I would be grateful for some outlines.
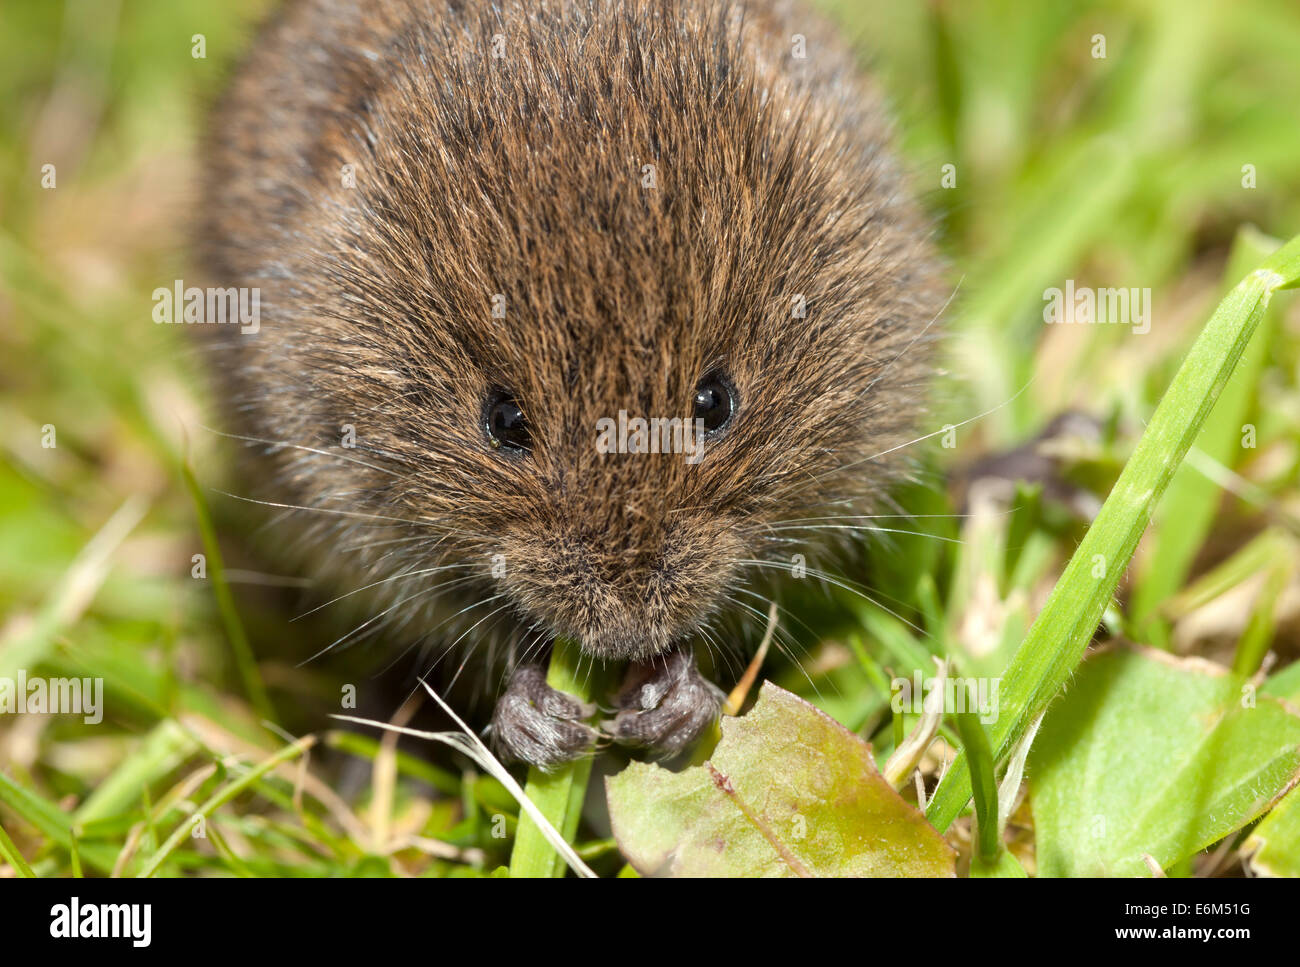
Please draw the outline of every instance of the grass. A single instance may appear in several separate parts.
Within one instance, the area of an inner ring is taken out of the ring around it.
[[[535,768],[530,769],[524,792],[570,843],[576,834],[593,762],[591,758],[583,758],[547,773]],[[566,868],[561,858],[542,835],[536,824],[528,816],[522,816],[517,829],[510,861],[510,874],[515,877],[562,876]],[[582,655],[575,643],[561,638],[553,648],[546,680],[550,686],[574,696],[584,703],[599,699],[598,686],[603,677],[590,672],[582,674]]]
[[[995,759],[1005,760],[1029,724],[1037,718],[1069,679],[1093,637],[1156,506],[1245,351],[1273,294],[1300,283],[1300,239],[1299,235],[1244,278],[1222,302],[1187,355],[1105,503],[1006,670],[1001,714],[994,730]],[[940,829],[946,829],[970,795],[970,765],[963,751],[940,783],[926,815]]]
[[[861,37],[897,116],[901,144],[959,284],[949,312],[944,384],[916,448],[917,482],[898,495],[912,519],[872,541],[870,554],[831,566],[868,595],[810,581],[788,582],[778,646],[763,675],[808,699],[869,740],[882,764],[917,718],[890,714],[890,681],[949,658],[957,675],[1002,677],[1002,716],[986,730],[991,762],[1014,767],[1010,798],[980,770],[981,842],[971,843],[970,781],[959,752],[974,723],[949,718],[921,765],[929,816],[967,858],[993,859],[987,826],[998,827],[1015,862],[1034,873],[1034,816],[1013,796],[1026,750],[1016,741],[1068,682],[1089,645],[1120,637],[1268,678],[1263,688],[1296,700],[1300,555],[1300,315],[1278,287],[1295,278],[1295,242],[1273,254],[1269,246],[1300,231],[1300,133],[1289,93],[1300,88],[1300,15],[1287,0],[1227,4],[1126,0],[1065,5],[982,0],[959,4],[826,0],[848,34]],[[105,720],[95,726],[72,716],[0,715],[0,875],[463,876],[561,871],[505,787],[461,755],[335,722],[341,684],[368,681],[364,653],[297,665],[339,632],[337,609],[289,622],[320,601],[261,559],[226,475],[227,455],[200,427],[221,402],[205,398],[181,332],[151,324],[149,292],[184,275],[201,113],[266,3],[127,0],[104,8],[76,2],[4,5],[0,28],[0,679],[18,673],[103,679]],[[1055,460],[1062,477],[1103,509],[1091,527],[1052,493],[1026,486],[1003,512],[964,498],[956,482],[977,459],[1023,444],[1067,409],[1097,418],[1097,437],[1069,442]],[[1064,283],[1152,289],[1152,327],[1044,325],[1042,292]],[[537,802],[600,875],[625,869],[598,815],[577,813],[585,775],[528,782]],[[1237,834],[1176,872],[1241,871]],[[740,621],[733,634],[746,650],[757,646],[762,622]],[[191,58],[189,37],[205,34],[208,58]],[[40,187],[45,163],[56,165],[57,188]],[[1268,257],[1273,276],[1251,272]],[[719,669],[727,688],[740,670]],[[202,553],[207,577],[191,576]]]

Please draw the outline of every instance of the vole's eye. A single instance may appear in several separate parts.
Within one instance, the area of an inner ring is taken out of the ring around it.
[[[495,389],[489,394],[485,408],[485,431],[493,448],[521,453],[528,452],[531,448],[531,434],[522,410],[512,395],[507,390]]]
[[[703,420],[703,425],[706,432],[713,433],[720,431],[730,422],[735,408],[735,393],[729,381],[723,374],[715,372],[704,377],[697,386],[694,399],[694,419]]]

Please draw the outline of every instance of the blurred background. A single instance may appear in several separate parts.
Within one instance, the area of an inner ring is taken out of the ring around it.
[[[322,728],[320,715],[337,707],[338,670],[328,663],[296,667],[334,624],[288,623],[311,600],[290,576],[273,574],[246,545],[243,513],[220,495],[226,457],[201,427],[213,414],[183,328],[153,325],[151,291],[187,274],[205,111],[271,5],[261,0],[4,0],[0,8],[0,678],[24,669],[106,679],[106,724],[91,729],[73,717],[18,716],[0,719],[0,822],[42,873],[130,868],[152,829],[143,819],[211,789],[227,775],[226,757],[261,757],[283,741],[263,720],[292,731]],[[1293,0],[1115,0],[1103,3],[826,1],[820,4],[858,45],[893,107],[902,150],[954,272],[944,382],[934,423],[959,429],[923,452],[922,484],[902,499],[916,513],[953,513],[982,463],[1036,438],[1059,413],[1086,413],[1097,430],[1061,457],[1076,491],[1102,497],[1180,359],[1222,292],[1270,243],[1300,232],[1300,9]],[[1300,459],[1300,317],[1279,299],[1232,400],[1222,446],[1205,450],[1204,474],[1175,486],[1133,571],[1155,577],[1125,591],[1142,641],[1231,662],[1244,629],[1264,621],[1265,645],[1295,657],[1297,464]],[[996,673],[1077,539],[1087,511],[1047,499],[1009,523],[1035,555],[981,556],[1000,541],[951,519],[932,528],[965,544],[900,537],[850,575],[878,592],[885,610],[820,592],[790,605],[804,624],[785,629],[804,670],[777,664],[767,672],[869,737],[883,722],[887,674],[925,665],[931,645],[892,615],[911,615],[949,649],[990,638],[970,659]],[[515,807],[495,783],[354,734],[332,733],[326,745],[363,765],[341,795],[318,783],[308,807],[292,803],[293,784],[270,774],[237,802],[212,841],[176,851],[166,872],[460,872],[501,861],[484,816]],[[1043,291],[1072,279],[1078,286],[1150,288],[1152,327],[1043,325]],[[227,557],[220,581],[193,579],[191,560],[216,538]],[[1244,449],[1234,435],[1249,423],[1255,445]],[[382,762],[404,781],[376,783]],[[1217,574],[1217,593],[1195,583]]]

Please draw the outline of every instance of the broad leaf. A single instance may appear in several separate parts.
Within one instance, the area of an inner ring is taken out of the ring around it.
[[[1203,849],[1264,814],[1300,775],[1300,718],[1278,700],[1255,692],[1239,677],[1200,659],[1178,660],[1162,652],[1117,648],[1093,654],[1082,666],[1065,696],[1050,708],[1028,761],[1039,875],[1149,876],[1141,855],[1149,853],[1164,869]]]
[[[918,810],[905,802],[878,773],[869,746],[811,704],[766,682],[754,707],[745,716],[723,719],[721,740],[709,762],[675,773],[653,764],[634,763],[606,783],[613,832],[627,860],[643,875],[706,876],[954,876],[954,853]]]
[[[1006,848],[1000,850],[994,862],[987,863],[980,859],[977,852],[972,858],[969,873],[970,878],[1026,878],[1027,874],[1019,862]]]
[[[1300,789],[1294,789],[1266,816],[1252,832],[1246,843],[1246,852],[1251,853],[1250,867],[1258,875],[1293,878],[1300,878]]]

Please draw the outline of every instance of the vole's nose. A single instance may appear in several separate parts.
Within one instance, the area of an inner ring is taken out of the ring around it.
[[[576,538],[576,542],[583,550],[573,558],[571,566],[584,569],[597,579],[620,584],[647,583],[656,571],[660,571],[667,556],[671,537],[662,521],[652,522],[636,511],[628,511],[623,516],[600,527],[584,528]]]
[[[718,567],[715,553],[726,548],[702,549],[699,540],[667,526],[648,539],[645,529],[634,539],[613,524],[602,528],[582,527],[545,543],[528,542],[507,555],[510,562],[500,581],[520,609],[558,634],[575,639],[591,654],[613,659],[641,659],[657,655],[693,632],[717,605],[727,571]]]

